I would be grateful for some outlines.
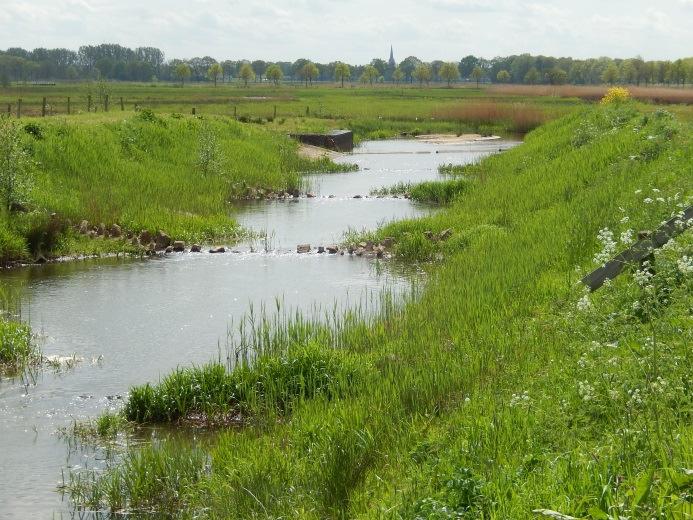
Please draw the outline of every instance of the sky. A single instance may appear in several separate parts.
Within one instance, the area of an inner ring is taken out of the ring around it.
[[[489,58],[524,53],[581,58],[605,56],[625,58],[639,55],[646,59],[672,59],[693,56],[693,0],[548,0],[544,1],[494,0],[294,0],[288,1],[256,0],[2,0],[0,11],[0,49],[11,47],[67,47],[75,50],[82,44],[117,43],[128,47],[153,46],[162,49],[168,59],[209,55],[216,59],[263,59],[269,61],[293,61],[302,57],[323,63],[339,60],[351,63],[366,63],[376,57],[387,59],[392,44],[398,62],[413,54],[423,60],[457,61],[468,54]]]

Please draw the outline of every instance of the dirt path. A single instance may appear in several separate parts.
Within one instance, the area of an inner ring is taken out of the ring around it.
[[[344,154],[331,150],[315,146],[305,144],[301,144],[298,151],[299,155],[311,159],[319,159],[325,157],[332,159],[338,158],[343,156]]]

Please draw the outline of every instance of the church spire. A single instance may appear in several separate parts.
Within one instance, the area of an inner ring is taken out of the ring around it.
[[[397,67],[396,66],[396,62],[394,58],[393,47],[391,44],[391,49],[389,61],[389,66],[393,68]]]

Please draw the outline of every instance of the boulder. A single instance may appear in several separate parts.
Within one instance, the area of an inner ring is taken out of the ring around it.
[[[98,236],[98,235],[97,231],[93,230],[90,230],[87,234],[88,237],[94,239]]]
[[[302,254],[308,253],[312,250],[310,244],[299,244],[297,247],[297,253]]]
[[[200,253],[201,251],[201,246],[197,244],[193,244],[190,249],[190,252],[195,253]]]
[[[173,251],[178,252],[184,252],[185,250],[185,242],[183,241],[174,241],[172,247]]]
[[[380,245],[385,248],[389,248],[393,246],[394,242],[394,238],[392,237],[386,237],[381,240]]]
[[[325,247],[321,246],[319,246],[317,250],[318,255],[319,254],[321,254],[325,253]]]
[[[385,252],[385,248],[382,246],[376,246],[373,250],[378,258],[382,258],[383,257]]]
[[[334,199],[335,197],[336,196],[332,194],[327,197],[330,199]]]
[[[165,249],[171,245],[171,238],[167,234],[160,230],[158,230],[154,240],[155,240],[157,250],[161,250]]]
[[[100,223],[97,228],[97,234],[100,236],[106,236],[107,234],[106,228],[105,224],[101,223]]]
[[[131,245],[133,246],[137,246],[139,245],[139,241],[138,241],[137,237],[132,237],[131,240]]]
[[[226,248],[222,246],[214,248],[213,248],[209,250],[209,253],[214,254],[226,253]]]
[[[443,241],[447,240],[448,239],[452,236],[453,232],[454,231],[450,228],[443,230],[439,235],[439,239]]]
[[[361,199],[364,197],[361,195],[356,195],[352,198],[357,199]]]
[[[327,252],[330,254],[334,254],[338,253],[339,249],[338,246],[334,245],[330,245],[326,247]]]
[[[140,244],[144,245],[148,245],[151,241],[151,235],[149,231],[145,230],[143,230],[139,235],[139,240]]]
[[[78,229],[79,233],[85,235],[89,233],[89,222],[86,220],[82,220],[80,224]]]
[[[174,250],[172,246],[167,246],[164,251],[168,254],[173,252]]]
[[[309,191],[306,195],[307,198],[314,198],[317,196],[314,193],[310,192]]]
[[[361,247],[359,247],[355,252],[356,256],[363,256],[364,252],[365,254],[365,249]]]
[[[366,251],[370,252],[374,250],[374,243],[371,241],[367,241],[365,247]]]
[[[116,224],[113,224],[109,230],[110,236],[117,238],[120,238],[122,235],[122,230],[120,226]]]
[[[428,230],[427,230],[423,233],[429,240],[433,240],[435,236],[432,231]]]

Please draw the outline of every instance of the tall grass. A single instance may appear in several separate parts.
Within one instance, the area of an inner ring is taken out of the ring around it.
[[[654,279],[647,269],[623,276],[602,293],[588,296],[576,285],[581,270],[593,269],[595,254],[604,253],[607,235],[628,241],[628,231],[654,228],[693,193],[693,128],[662,113],[648,117],[631,108],[595,107],[534,130],[522,146],[481,162],[485,175],[449,206],[431,217],[388,225],[381,234],[395,237],[400,255],[418,259],[439,246],[445,260],[430,268],[429,282],[422,295],[391,319],[362,328],[345,346],[345,356],[364,367],[352,390],[336,399],[306,398],[294,403],[289,417],[219,434],[210,451],[211,469],[187,487],[184,513],[213,518],[291,517],[304,518],[532,518],[534,510],[552,510],[578,518],[685,518],[690,510],[691,462],[693,458],[690,380],[691,232],[656,257]],[[101,491],[116,474],[131,480],[147,475],[147,467],[120,466],[96,481],[91,489],[103,508],[111,504]],[[424,239],[424,230],[437,231],[452,228],[452,239],[438,245]],[[587,123],[599,130],[577,140]],[[150,448],[163,458],[169,453],[165,446]],[[176,458],[195,449],[179,448]]]
[[[458,121],[472,125],[475,130],[482,131],[489,126],[503,122],[511,132],[523,134],[539,126],[550,119],[550,115],[542,108],[525,104],[511,104],[488,102],[461,103],[455,106],[451,106],[434,111],[434,117],[449,121]]]

